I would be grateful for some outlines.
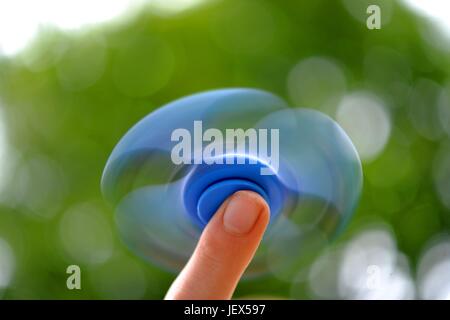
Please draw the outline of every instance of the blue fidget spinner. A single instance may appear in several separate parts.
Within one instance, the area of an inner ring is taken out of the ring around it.
[[[320,240],[320,244],[325,244],[344,228],[355,209],[362,186],[362,170],[358,155],[350,139],[335,121],[320,112],[308,109],[292,109],[281,99],[267,92],[251,89],[225,89],[205,92],[185,97],[170,103],[149,114],[127,132],[114,149],[107,162],[101,182],[103,195],[115,208],[117,225],[124,241],[135,253],[166,268],[176,271],[180,270],[188,260],[203,229],[223,201],[237,190],[249,190],[259,193],[267,202],[270,208],[270,223],[256,256],[246,272],[251,273],[264,272],[274,266],[287,269],[298,267],[298,259],[307,252],[308,242]]]

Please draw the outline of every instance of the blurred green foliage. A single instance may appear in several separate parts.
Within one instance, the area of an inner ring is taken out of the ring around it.
[[[43,29],[32,45],[15,57],[0,59],[0,98],[12,166],[3,193],[0,208],[0,237],[9,243],[16,257],[13,281],[3,292],[3,299],[24,298],[162,298],[174,276],[134,257],[118,239],[111,210],[102,200],[99,183],[103,167],[110,152],[122,135],[138,120],[159,106],[185,95],[214,88],[233,87],[254,87],[268,90],[289,100],[287,81],[290,70],[302,59],[317,56],[332,59],[341,67],[347,80],[347,90],[369,90],[386,101],[392,123],[390,138],[384,150],[375,160],[364,163],[364,188],[359,207],[348,229],[338,241],[343,241],[372,221],[384,221],[390,225],[398,242],[398,248],[410,258],[413,266],[427,240],[450,227],[450,211],[439,201],[433,182],[433,161],[448,139],[442,132],[427,138],[413,127],[408,115],[413,88],[418,79],[425,78],[444,86],[450,71],[449,56],[424,40],[420,28],[425,22],[409,12],[397,2],[376,1],[390,16],[381,30],[368,30],[364,21],[356,19],[348,8],[349,1],[244,1],[230,0],[213,2],[173,16],[160,16],[147,9],[128,20],[69,33],[50,28]],[[290,283],[268,276],[247,280],[239,285],[236,296],[255,295],[290,297]],[[71,264],[81,265],[83,279],[81,292],[66,289],[66,267]],[[67,214],[74,211],[95,212],[94,217]],[[373,64],[367,65],[374,48],[382,48],[372,56]],[[67,226],[71,220],[81,226]],[[85,239],[76,244],[76,235]],[[395,72],[404,65],[405,71]],[[301,298],[309,298],[306,291]],[[364,9],[360,14],[367,17]]]

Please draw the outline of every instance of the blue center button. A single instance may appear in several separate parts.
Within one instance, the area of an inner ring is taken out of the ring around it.
[[[252,158],[247,155],[220,155],[221,159],[211,164],[202,164],[196,165],[187,178],[183,190],[183,198],[186,212],[195,223],[202,228],[205,226],[216,211],[225,200],[234,193],[241,190],[248,190],[253,191],[261,195],[266,201],[270,208],[271,222],[278,215],[285,205],[290,192],[280,180],[279,173],[272,171],[269,165],[258,159]]]
[[[250,181],[239,179],[229,179],[214,184],[207,188],[201,195],[197,204],[197,214],[202,223],[206,225],[217,210],[226,199],[237,191],[248,190],[255,192],[262,196],[269,205],[270,202],[269,197],[261,187]]]

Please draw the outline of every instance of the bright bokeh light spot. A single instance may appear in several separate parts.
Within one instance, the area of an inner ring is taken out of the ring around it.
[[[38,1],[18,0],[13,1],[0,1],[0,54],[7,55],[13,55],[23,49],[33,39],[40,29],[49,26],[53,26],[65,30],[75,30],[85,26],[89,26],[108,21],[117,17],[124,13],[143,6],[149,4],[152,10],[159,13],[170,14],[179,12],[198,5],[206,0],[97,0],[93,1],[89,0],[42,0]]]
[[[450,9],[450,2],[445,0],[428,0],[424,1],[420,0],[404,0],[407,5],[415,11],[416,11],[418,16],[423,17],[418,25],[419,30],[423,39],[430,47],[436,50],[427,50],[426,53],[431,61],[436,64],[439,69],[442,65],[442,56],[436,52],[441,52],[447,55],[450,51],[450,21],[448,18],[448,13]]]
[[[420,260],[418,270],[418,284],[420,297],[424,299],[433,299],[446,300],[450,299],[450,273],[448,272],[450,269],[450,240],[447,236],[445,239],[440,239],[439,241],[431,240],[435,243],[427,249]]]
[[[0,290],[7,287],[11,281],[14,269],[15,262],[14,261],[14,257],[12,249],[7,242],[0,238]]]
[[[337,103],[346,90],[346,79],[344,74],[339,65],[330,59],[319,57],[313,57],[301,61],[290,71],[287,84],[289,96],[297,107],[316,108],[330,114],[335,112],[330,109],[335,108]]]
[[[389,138],[391,130],[391,125],[390,118],[384,105],[378,98],[368,93],[362,92],[356,92],[343,98],[338,107],[336,118],[339,123],[350,137],[354,143],[362,160],[370,160],[375,158],[383,149]]]
[[[14,166],[18,169],[14,173],[14,179],[10,179],[7,190],[5,187],[6,201],[13,207],[26,208],[27,213],[32,213],[37,217],[47,219],[53,217],[59,210],[66,195],[66,183],[65,176],[60,166],[54,160],[43,155],[36,155],[32,157],[26,158],[21,161],[16,158]]]
[[[83,26],[91,25],[107,21],[117,16],[133,6],[133,7],[145,0],[68,0],[64,1],[56,0],[42,0],[38,1],[18,0],[13,1],[0,1],[0,53],[7,55],[12,55],[23,49],[32,38],[36,35],[40,28],[47,26],[54,26],[66,30],[70,30],[77,29]]]
[[[392,233],[382,225],[367,229],[355,236],[342,247],[327,251],[317,259],[311,267],[308,279],[311,292],[314,297],[325,299],[411,299],[415,297],[415,290],[413,281],[410,275],[408,262],[404,255],[398,252]]]
[[[112,256],[114,247],[113,244],[113,235],[109,223],[101,209],[94,204],[88,203],[84,203],[71,208],[65,213],[61,220],[59,228],[62,246],[71,258],[79,262],[95,265],[104,263]]]
[[[401,258],[397,251],[395,242],[390,232],[382,229],[374,229],[362,233],[356,237],[349,243],[344,251],[340,268],[339,279],[339,290],[341,297],[351,299],[410,299],[414,297],[414,285],[407,272],[408,268],[403,265],[407,264]]]
[[[418,12],[430,18],[450,36],[450,19],[448,18],[448,14],[450,11],[450,2],[446,0],[404,0],[405,3]]]

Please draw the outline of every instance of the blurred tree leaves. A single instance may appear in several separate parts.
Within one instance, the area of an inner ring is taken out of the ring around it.
[[[408,120],[411,86],[420,78],[430,79],[441,85],[448,78],[449,64],[445,54],[429,47],[419,32],[421,21],[395,2],[390,5],[389,21],[378,31],[368,31],[364,22],[352,15],[356,1],[245,1],[230,0],[214,2],[179,15],[161,17],[145,9],[127,23],[110,24],[68,34],[51,28],[45,28],[29,48],[12,58],[0,58],[0,101],[15,167],[4,193],[5,200],[0,208],[0,236],[10,243],[16,255],[17,266],[13,283],[5,292],[5,298],[126,298],[159,298],[163,296],[173,276],[143,262],[132,256],[118,239],[110,209],[103,204],[99,212],[109,221],[113,236],[112,271],[105,276],[105,266],[90,266],[69,256],[61,244],[59,226],[66,211],[79,203],[91,202],[102,203],[99,187],[100,176],[108,155],[120,137],[139,119],[164,103],[191,93],[218,87],[246,86],[262,88],[288,98],[287,80],[289,72],[302,59],[314,56],[331,57],[343,66],[349,90],[370,89],[387,101],[392,118],[392,133],[385,151],[374,161],[364,164],[365,187],[359,208],[347,234],[357,231],[366,219],[381,219],[391,224],[401,248],[414,261],[425,243],[432,235],[448,229],[450,211],[441,204],[434,189],[431,175],[432,162],[441,140],[430,140],[420,135]],[[236,296],[259,293],[289,297],[289,284],[268,276],[242,282]],[[82,292],[72,292],[65,289],[66,265],[79,263],[85,275]],[[58,172],[56,176],[31,174],[32,170]],[[124,269],[130,267],[138,277],[128,279]],[[134,290],[127,283],[148,283]],[[31,201],[37,194],[40,201],[36,208]],[[430,102],[430,97],[422,96],[424,105]],[[110,288],[124,288],[122,294]],[[55,196],[55,190],[63,190],[60,196]],[[44,213],[49,210],[56,210],[51,216]]]

